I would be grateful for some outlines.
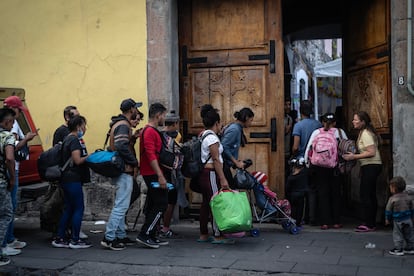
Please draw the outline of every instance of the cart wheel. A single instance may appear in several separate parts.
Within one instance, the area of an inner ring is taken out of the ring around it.
[[[288,231],[292,224],[290,221],[286,221],[282,223],[282,227],[283,229]]]
[[[250,235],[253,237],[257,237],[261,234],[260,233],[259,229],[255,228],[251,230],[250,231]]]
[[[300,230],[301,229],[296,226],[292,226],[290,229],[290,233],[294,235],[299,234]]]

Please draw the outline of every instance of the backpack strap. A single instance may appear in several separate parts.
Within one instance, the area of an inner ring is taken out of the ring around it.
[[[207,136],[212,135],[214,134],[211,132],[206,133],[208,134],[204,134],[204,132],[203,132],[200,137],[201,143],[201,145],[203,141]],[[211,154],[209,153],[207,160],[204,162],[203,163],[203,168],[211,158]]]

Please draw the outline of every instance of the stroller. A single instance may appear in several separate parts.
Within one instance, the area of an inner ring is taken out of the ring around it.
[[[300,232],[300,228],[296,226],[296,223],[294,219],[290,217],[291,209],[289,201],[285,199],[278,199],[277,194],[269,189],[264,183],[266,182],[267,178],[266,174],[259,172],[255,172],[249,173],[246,169],[252,165],[252,161],[249,159],[244,160],[245,165],[244,169],[238,169],[235,177],[235,181],[239,189],[244,189],[249,190],[249,197],[254,218],[260,223],[268,221],[274,221],[282,226],[284,230],[293,234],[297,234]],[[252,197],[254,196],[255,201],[253,203]]]

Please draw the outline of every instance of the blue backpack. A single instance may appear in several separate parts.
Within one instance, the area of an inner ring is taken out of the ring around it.
[[[86,165],[90,168],[95,172],[101,175],[108,177],[117,177],[123,173],[125,169],[125,164],[123,160],[120,156],[118,152],[114,150],[108,150],[98,149],[93,153],[88,156],[85,161]],[[105,140],[104,147],[105,148],[110,138],[110,148],[113,149],[114,147],[113,136],[113,132],[118,125],[125,124],[129,124],[125,119],[114,124],[108,132]]]

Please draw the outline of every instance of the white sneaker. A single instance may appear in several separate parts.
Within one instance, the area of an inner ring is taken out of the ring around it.
[[[12,256],[17,255],[21,253],[21,250],[20,249],[16,249],[9,246],[5,246],[7,247],[3,248],[3,254],[7,255],[8,256]]]
[[[79,236],[80,239],[88,239],[88,235],[86,234],[82,231],[80,231]]]
[[[7,246],[15,249],[21,249],[25,247],[26,247],[27,243],[22,241],[20,241],[17,239],[16,239],[12,242],[7,244]]]

